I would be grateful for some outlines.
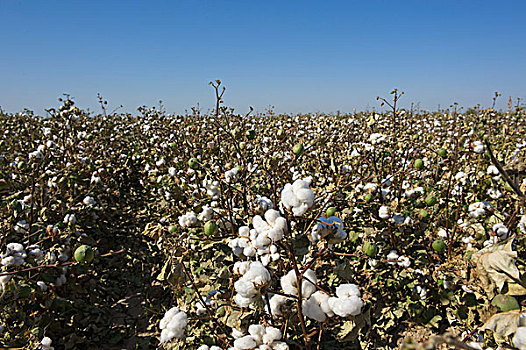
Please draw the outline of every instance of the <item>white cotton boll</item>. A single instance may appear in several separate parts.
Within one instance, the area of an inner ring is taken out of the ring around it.
[[[303,189],[308,189],[309,185],[306,181],[299,179],[292,184],[293,190],[296,193],[298,190]]]
[[[269,225],[274,226],[276,222],[276,221],[280,216],[279,212],[278,211],[273,209],[270,209],[266,211],[264,215],[265,219]]]
[[[214,212],[213,209],[207,206],[203,206],[202,208],[202,212],[199,214],[198,219],[200,221],[205,222],[210,221],[213,217]]]
[[[282,335],[281,331],[277,328],[269,326],[265,328],[265,332],[263,336],[263,343],[266,344],[271,344],[281,339]]]
[[[409,257],[405,256],[401,256],[398,258],[398,262],[397,262],[399,266],[406,268],[410,267],[411,263]]]
[[[268,266],[272,260],[272,256],[268,254],[264,255],[261,255],[260,259],[262,263],[264,266]]]
[[[258,233],[262,233],[271,229],[271,226],[259,215],[257,215],[253,217],[252,222],[253,227],[255,228]]]
[[[489,175],[498,176],[500,173],[497,167],[493,165],[489,165],[487,169],[487,174]]]
[[[234,283],[234,287],[237,293],[242,296],[247,298],[251,298],[255,296],[257,293],[257,291],[253,283],[244,279],[240,279]]]
[[[161,337],[160,342],[163,343],[171,341],[174,337],[179,339],[184,337],[184,331],[188,323],[188,319],[186,313],[180,310],[176,307],[173,307],[165,313],[164,317],[160,322],[161,333]]]
[[[313,270],[309,269],[307,270],[306,270],[303,276],[309,279],[309,281],[305,280],[305,278],[303,279],[302,284],[302,296],[306,298],[310,297],[316,290],[316,288],[314,284],[311,283],[317,283],[317,279]]]
[[[359,297],[355,296],[351,296],[350,298],[344,298],[346,299],[330,297],[328,301],[330,307],[335,314],[342,317],[346,317],[350,315],[355,316],[361,313],[361,310],[363,306],[363,301]]]
[[[44,337],[41,341],[40,343],[41,347],[42,350],[54,350],[54,347],[51,347],[52,341],[49,337]]]
[[[282,316],[285,310],[286,311],[287,310],[286,306],[288,299],[287,297],[281,295],[277,295],[277,294],[272,296],[269,300],[270,307],[272,315],[277,316]]]
[[[248,331],[250,335],[255,340],[258,345],[263,343],[263,337],[265,333],[265,327],[262,325],[256,325],[254,324],[249,326]]]
[[[169,176],[174,177],[176,176],[177,172],[176,168],[172,167],[171,166],[168,170],[168,172]]]
[[[245,336],[235,340],[234,343],[234,348],[237,350],[247,350],[254,349],[257,345],[256,341],[252,336],[248,335]]]
[[[247,272],[250,265],[250,262],[248,261],[244,261],[242,262],[237,262],[234,264],[233,271],[234,273],[239,275],[243,275]]]
[[[386,219],[390,218],[390,212],[389,207],[385,206],[381,206],[379,209],[379,217],[382,219]]]
[[[498,224],[494,224],[492,228],[496,235],[501,239],[506,239],[508,236],[509,231],[507,227],[502,223],[496,223]]]
[[[309,189],[307,188],[305,189],[300,189],[295,192],[296,196],[298,199],[299,200],[305,204],[310,207],[313,204],[314,200],[314,196],[313,192]]]
[[[301,204],[300,206],[292,208],[292,213],[293,211],[294,216],[303,216],[309,208],[306,204]]]
[[[484,151],[484,144],[480,141],[474,141],[473,144],[473,151],[478,154],[483,153]]]
[[[327,315],[323,311],[321,307],[321,303],[320,303],[315,296],[317,294],[315,293],[308,299],[303,301],[301,305],[302,310],[304,315],[310,318],[319,322],[325,322],[327,319]]]
[[[518,327],[512,341],[514,346],[518,348],[520,350],[526,350],[526,327]]]
[[[18,243],[10,243],[8,244],[7,245],[7,250],[9,251],[18,252],[22,252],[24,249],[22,244]]]
[[[394,265],[396,262],[392,260],[398,260],[399,256],[396,250],[391,250],[389,254],[387,256],[387,260],[391,260],[388,263],[392,265]]]
[[[243,277],[251,281],[256,285],[263,285],[268,283],[271,279],[270,273],[268,271],[261,263],[256,261],[251,263],[248,271],[247,272]]]
[[[250,307],[253,303],[253,298],[245,297],[240,294],[236,294],[234,298],[234,302],[240,307],[245,308]]]
[[[250,228],[247,226],[241,226],[238,230],[238,235],[241,237],[249,237],[250,232]]]
[[[281,201],[286,208],[289,209],[300,205],[300,202],[295,195],[291,184],[286,184],[281,194]]]
[[[42,291],[44,292],[48,290],[48,286],[43,281],[39,281],[38,280],[37,285],[41,290]]]
[[[377,190],[378,186],[377,184],[373,183],[368,183],[362,187],[366,191],[371,191],[373,192]]]
[[[340,298],[348,298],[352,296],[358,296],[358,298],[361,294],[357,285],[353,284],[342,284],[336,288],[336,295]]]
[[[235,328],[232,328],[232,332],[231,334],[234,339],[238,339],[244,336],[245,334],[241,331]]]
[[[263,234],[259,234],[254,243],[255,247],[258,248],[262,248],[268,246],[270,243],[271,245],[271,240],[266,234],[262,233]]]
[[[256,254],[256,250],[254,246],[248,246],[243,249],[243,255],[247,257],[254,257]]]
[[[448,236],[448,234],[446,230],[444,229],[440,229],[438,233],[438,236],[442,238],[447,238]]]
[[[486,212],[485,208],[486,208],[485,204],[482,202],[476,202],[469,205],[468,210],[472,218],[477,218],[485,214]]]
[[[95,206],[96,204],[96,202],[92,196],[86,196],[83,201],[83,205],[84,204],[88,206]]]
[[[284,342],[275,342],[272,346],[272,350],[289,350],[289,345]]]
[[[269,199],[270,198],[257,196],[255,200],[254,201],[255,210],[259,213],[263,213],[269,209],[273,209],[273,204],[271,200]]]
[[[182,228],[186,228],[196,224],[198,220],[197,221],[197,216],[192,212],[187,212],[187,213],[183,215],[178,218],[179,224]]]

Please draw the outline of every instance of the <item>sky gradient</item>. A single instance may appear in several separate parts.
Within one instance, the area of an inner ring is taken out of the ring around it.
[[[124,104],[124,111],[134,112],[141,105],[156,106],[161,99],[169,112],[181,113],[199,103],[204,112],[213,106],[213,96],[209,81],[221,78],[226,86],[225,103],[243,113],[252,105],[259,112],[273,105],[276,111],[285,113],[349,111],[378,108],[377,95],[385,96],[395,87],[407,92],[401,102],[403,107],[412,102],[428,109],[446,107],[455,101],[467,107],[477,104],[490,107],[494,91],[502,93],[499,106],[504,107],[509,96],[526,98],[526,1],[437,1],[431,0],[409,1],[222,1],[69,1],[0,0],[0,106],[4,111],[15,112],[27,107],[42,115],[44,109],[55,105],[63,92],[71,94],[79,106],[99,112],[96,95],[100,92],[112,107]]]

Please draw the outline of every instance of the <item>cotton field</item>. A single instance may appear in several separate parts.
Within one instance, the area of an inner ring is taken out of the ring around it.
[[[382,112],[359,112],[351,114],[265,115],[234,111],[217,100],[217,108],[209,114],[170,115],[161,108],[141,107],[136,114],[88,114],[67,96],[41,117],[32,113],[0,114],[0,291],[0,347],[39,349],[262,349],[526,349],[526,314],[521,313],[526,299],[525,258],[526,124],[524,107],[510,103],[508,110],[452,108],[434,112],[395,108]]]

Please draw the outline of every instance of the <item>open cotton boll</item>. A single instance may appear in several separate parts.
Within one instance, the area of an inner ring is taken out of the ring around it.
[[[315,320],[319,322],[323,322],[329,317],[335,316],[332,311],[328,302],[330,297],[325,293],[321,291],[316,291],[318,292],[313,293],[309,299],[303,301],[302,306],[303,313],[308,317]]]
[[[336,288],[336,295],[340,298],[348,298],[352,296],[355,296],[360,297],[361,294],[357,285],[353,284],[342,284]]]
[[[273,208],[273,204],[271,200],[269,198],[265,197],[257,196],[253,203],[255,208],[255,211],[259,213],[263,213],[267,211],[268,209],[272,209]]]
[[[476,218],[477,218],[485,214],[486,213],[486,209],[487,207],[484,202],[476,202],[469,205],[468,210],[469,212],[471,217]]]
[[[52,340],[48,337],[44,337],[41,341],[40,343],[41,347],[42,350],[54,350],[54,347],[51,346],[52,342]]]
[[[271,314],[274,316],[282,316],[287,309],[287,304],[288,298],[284,296],[275,294],[269,300]],[[268,307],[264,309],[268,312]]]
[[[498,224],[494,224],[492,228],[496,235],[501,239],[506,239],[508,236],[509,231],[507,227],[502,223],[496,223]]]
[[[292,184],[286,184],[281,194],[281,203],[286,209],[291,210],[295,216],[302,216],[309,208],[313,206],[314,202],[314,196],[313,192],[309,188],[309,182],[307,181],[298,179]]]
[[[256,340],[251,336],[247,335],[245,336],[235,340],[234,343],[234,348],[237,350],[248,350],[256,348],[257,344]]]
[[[204,345],[200,346],[197,350],[222,350],[221,348],[217,346],[213,346],[209,347],[208,345]]]
[[[290,270],[286,275],[282,276],[280,282],[283,289],[285,293],[293,295],[298,295],[297,282],[296,274],[294,270]],[[304,277],[302,280],[302,288],[301,290],[303,298],[308,298],[315,292],[316,288],[313,283],[317,283],[317,279],[313,270],[309,269],[302,275],[311,281],[307,281]]]
[[[385,206],[381,206],[379,209],[379,214],[378,214],[381,219],[386,219],[390,218],[390,211],[389,207]]]
[[[265,327],[262,325],[258,325],[252,324],[254,325],[250,325],[248,329],[249,334],[251,335],[258,345],[263,343],[263,337],[265,333]]]
[[[268,326],[266,327],[265,327],[263,336],[262,340],[264,344],[272,344],[277,341],[281,339],[282,335],[281,331],[277,328]]]
[[[186,313],[182,311],[177,307],[173,307],[166,312],[163,318],[160,322],[161,333],[161,337],[160,342],[163,343],[171,341],[174,338],[180,339],[184,337],[184,332],[188,322],[188,319]]]
[[[182,228],[186,228],[196,224],[197,222],[197,218],[194,212],[188,212],[187,213],[183,215],[178,218],[179,224]]]
[[[484,152],[484,144],[480,141],[474,141],[473,144],[473,151],[478,154],[480,154]]]
[[[333,297],[329,298],[328,303],[332,311],[337,315],[342,317],[346,317],[350,315],[355,316],[361,313],[361,310],[363,306],[363,302],[358,296],[352,296],[348,298],[337,298]]]

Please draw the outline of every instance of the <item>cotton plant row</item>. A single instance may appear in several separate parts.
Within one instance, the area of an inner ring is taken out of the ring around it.
[[[426,304],[442,316],[442,326],[447,322],[445,308],[438,304],[442,293],[462,294],[475,289],[475,282],[458,280],[445,269],[450,259],[500,246],[524,231],[524,213],[512,205],[516,197],[503,175],[488,157],[488,148],[479,136],[482,128],[499,130],[508,124],[517,126],[499,134],[491,145],[500,162],[519,165],[526,144],[518,133],[521,126],[511,112],[480,123],[487,114],[483,111],[438,114],[423,112],[408,118],[408,114],[359,113],[337,116],[317,115],[242,117],[225,110],[219,117],[199,115],[173,116],[154,108],[141,108],[139,117],[124,115],[89,117],[68,101],[48,119],[34,119],[29,115],[6,117],[2,127],[2,169],[10,195],[22,191],[10,199],[4,215],[12,222],[2,229],[11,235],[2,245],[2,271],[13,271],[42,264],[69,263],[79,242],[90,237],[89,226],[104,225],[114,203],[126,193],[128,179],[136,177],[150,208],[150,218],[167,229],[162,244],[174,244],[182,234],[181,245],[199,251],[199,242],[211,242],[228,254],[229,285],[222,285],[223,299],[207,300],[203,306],[195,295],[193,302],[200,318],[225,306],[259,315],[250,319],[253,325],[267,325],[301,313],[310,332],[323,323],[323,337],[334,341],[335,329],[368,308],[394,307],[374,303],[384,292],[374,282],[386,279],[385,274],[412,276],[414,283],[399,286],[392,298]],[[165,342],[189,336],[205,323],[193,320],[193,310],[170,324],[177,310],[158,330]],[[74,279],[75,269],[56,268],[53,281],[29,281],[38,290],[50,289],[63,296],[64,281]],[[25,284],[24,273],[2,276],[6,301],[17,295],[11,288]],[[266,349],[275,346],[259,338],[244,325],[240,345]],[[298,322],[275,342],[297,344],[300,327]],[[381,320],[369,326],[374,342],[380,340]],[[39,135],[26,144],[12,144],[13,135],[30,140],[30,134]],[[237,337],[222,333],[233,348]],[[290,246],[303,252],[291,260]],[[22,128],[16,118],[33,121]],[[216,342],[215,346],[228,347],[212,334]],[[166,245],[167,260],[174,251]],[[323,214],[330,205],[338,210]],[[422,260],[422,250],[432,262]],[[177,308],[192,309],[179,302]],[[303,286],[298,294],[298,279]]]

